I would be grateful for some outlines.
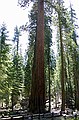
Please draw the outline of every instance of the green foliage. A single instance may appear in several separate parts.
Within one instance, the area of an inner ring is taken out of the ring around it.
[[[10,45],[8,43],[8,34],[7,36],[8,32],[7,29],[5,25],[6,24],[2,24],[0,31],[0,97],[1,101],[4,101],[5,99],[7,105],[9,102],[9,95],[8,80],[7,81],[8,74],[8,68],[10,65],[10,54],[9,56],[10,49]]]
[[[24,92],[25,90],[24,95],[25,97],[29,97],[30,93],[31,85],[31,77],[32,79],[31,72],[31,67],[29,62],[28,60],[26,66],[25,64],[24,73],[25,73],[24,78]]]
[[[29,30],[29,44],[27,52],[26,53],[26,57],[27,55],[26,59],[27,61],[25,67],[25,71],[24,69],[25,73],[25,85],[26,93],[27,95],[31,93],[29,92],[31,85],[32,71],[33,63],[35,48],[36,37],[37,21],[37,13],[38,15],[37,6],[37,2],[34,2],[32,9],[30,12],[29,17],[29,23],[30,21]],[[47,14],[47,11],[45,11],[45,17],[44,15],[45,21],[45,42],[44,40],[45,45],[44,49],[45,53],[45,57],[44,55],[45,61],[45,78],[47,82],[46,81],[47,93],[49,90],[49,84],[48,86],[49,80],[49,72],[50,70],[51,82],[52,82],[53,71],[54,71],[55,66],[55,62],[54,53],[51,47],[52,45],[52,33],[51,24],[52,26],[51,14],[48,13],[50,13],[49,10]],[[45,3],[45,10],[47,6]],[[48,68],[49,66],[49,70]]]
[[[10,67],[9,68],[9,78],[8,78],[10,82],[9,84],[11,96],[11,98],[13,106],[16,104],[19,99],[21,93],[23,88],[23,78],[24,74],[23,69],[23,58],[21,54],[19,52],[19,39],[20,33],[17,27],[17,25],[14,32],[14,37],[13,41],[14,45],[12,46],[14,46],[13,51],[12,62]]]
[[[45,39],[44,43],[45,43],[44,49],[44,53],[45,71],[46,96],[48,99],[49,93],[49,88],[52,91],[51,96],[53,97],[53,101],[56,97],[56,93],[61,96],[61,56],[60,49],[61,51],[60,38],[59,23],[60,21],[62,35],[63,53],[64,76],[65,82],[64,81],[65,91],[65,102],[67,106],[67,107],[74,108],[74,107],[79,108],[79,103],[77,99],[79,98],[79,81],[78,83],[79,75],[79,47],[77,44],[77,38],[76,29],[77,25],[75,25],[76,19],[76,15],[71,5],[70,6],[70,11],[64,7],[64,5],[63,0],[57,1],[59,0],[51,1],[47,0],[44,5],[45,9],[44,15],[45,21],[44,25],[45,31]],[[33,61],[35,52],[36,39],[37,19],[38,12],[37,7],[38,2],[35,0],[34,2],[33,0],[33,5],[29,15],[29,24],[28,28],[29,34],[29,42],[28,47],[26,52],[25,63],[24,62],[23,58],[20,52],[19,38],[20,36],[20,29],[16,26],[14,30],[14,34],[12,46],[9,44],[8,37],[8,32],[5,24],[3,24],[0,28],[0,100],[1,102],[5,102],[8,107],[9,103],[13,101],[13,106],[15,105],[20,98],[20,96],[24,97],[25,98],[30,95],[31,91],[31,85]],[[54,37],[54,33],[52,30],[52,21],[57,31],[57,34],[55,40],[57,44],[57,55],[56,58],[52,47],[52,42]],[[23,7],[27,6],[32,1],[30,0],[19,0],[19,4]],[[57,19],[59,19],[58,15],[60,15],[60,20]],[[12,52],[11,53],[10,48],[12,48]],[[53,12],[53,18],[52,15],[52,10]],[[52,32],[53,34],[53,39],[52,36]],[[61,4],[58,3],[60,2]]]
[[[57,35],[58,49],[58,53],[56,63],[56,69],[54,74],[55,76],[54,75],[55,84],[54,84],[56,91],[61,91],[61,86],[60,81],[61,83],[61,79],[60,75],[63,73],[60,73],[61,69],[61,64],[60,60],[61,54],[60,55],[61,46],[59,41],[60,41],[59,29],[58,22],[59,22],[58,19],[58,13],[60,16],[60,21],[61,27],[62,39],[63,43],[62,41],[63,49],[63,56],[64,62],[63,60],[64,68],[64,72],[65,84],[64,82],[65,90],[65,100],[67,107],[73,108],[74,106],[75,108],[75,96],[76,98],[75,92],[79,89],[77,88],[76,87],[77,83],[76,84],[77,80],[76,76],[77,71],[76,62],[77,62],[76,60],[78,56],[75,54],[78,54],[76,50],[78,49],[76,38],[77,35],[76,35],[74,23],[74,20],[75,16],[73,19],[73,13],[71,8],[71,12],[70,12],[66,9],[64,8],[63,4],[60,4],[60,8],[58,7],[58,3],[54,3],[56,11],[55,10],[54,22],[57,27],[57,33],[58,31]],[[60,9],[60,14],[58,10]],[[76,91],[74,90],[76,89]]]

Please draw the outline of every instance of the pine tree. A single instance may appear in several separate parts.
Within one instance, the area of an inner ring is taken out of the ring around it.
[[[0,99],[6,103],[6,107],[9,103],[9,95],[8,80],[7,81],[8,74],[8,68],[10,65],[10,53],[9,55],[10,49],[10,45],[8,43],[8,32],[5,24],[3,23],[0,29]]]
[[[12,106],[12,110],[13,112],[13,108],[14,106],[17,102],[20,96],[22,90],[23,82],[23,73],[24,75],[23,68],[23,60],[22,56],[19,51],[20,50],[19,47],[19,40],[20,32],[17,26],[16,26],[14,30],[14,34],[13,45],[13,55],[11,67],[9,68],[10,72],[9,78],[11,82],[10,86],[11,92],[11,96]]]

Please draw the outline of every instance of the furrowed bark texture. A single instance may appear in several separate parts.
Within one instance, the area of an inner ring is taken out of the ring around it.
[[[36,42],[35,49],[34,62],[32,72],[32,86],[31,93],[30,108],[31,112],[36,113],[40,113],[44,112],[45,108],[45,88],[44,73],[44,0],[38,0],[38,14],[37,23],[37,27]]]

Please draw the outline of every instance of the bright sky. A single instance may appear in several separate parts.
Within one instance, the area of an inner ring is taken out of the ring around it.
[[[79,21],[79,0],[65,0],[67,7],[69,7],[71,2],[72,5],[74,6],[72,6],[76,13],[78,20]],[[78,23],[79,26],[79,22]]]
[[[0,25],[4,22],[7,26],[8,31],[10,32],[10,36],[13,37],[14,29],[14,28],[17,24],[18,26],[19,27],[24,24],[28,21],[28,13],[29,9],[22,10],[24,9],[20,8],[20,6],[17,6],[18,2],[18,0],[0,0]],[[72,3],[75,10],[77,14],[78,19],[79,17],[79,0],[65,0],[65,1],[68,7],[69,5],[69,1],[71,1],[71,3]],[[27,33],[25,33],[21,38],[25,40],[26,41],[23,41],[24,46],[25,44],[25,43],[28,38],[27,37]],[[79,26],[79,21],[78,24]]]
[[[26,9],[19,8],[21,7],[19,6],[18,5],[18,0],[0,0],[0,24],[1,26],[4,21],[5,25],[6,23],[7,29],[9,32],[9,33],[11,40],[14,36],[14,27],[17,25],[19,27],[22,25],[26,24],[27,21],[28,23],[28,11],[30,10]],[[27,35],[27,33],[25,33],[21,36],[23,37],[20,37],[21,41],[23,41],[22,43],[24,46],[28,38]]]
[[[6,23],[6,24],[10,30],[14,29],[14,28],[17,24],[19,26],[26,23],[28,19],[28,9],[24,10],[19,7],[21,6],[17,6],[18,2],[18,0],[0,0],[0,24],[4,23],[2,22]]]
[[[74,5],[72,6],[73,8],[75,11],[77,19],[78,17],[77,24],[79,26],[79,0],[65,0],[67,7],[70,7],[70,4],[71,2],[71,5]],[[77,40],[78,46],[79,44],[79,38],[78,36]],[[79,28],[77,29],[77,33],[79,36]]]

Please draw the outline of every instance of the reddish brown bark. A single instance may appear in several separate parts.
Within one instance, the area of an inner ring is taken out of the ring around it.
[[[32,112],[36,112],[36,113],[40,112],[40,113],[44,112],[45,108],[45,88],[44,73],[44,0],[38,0],[38,14],[37,25],[37,29],[36,44],[35,50],[34,61],[32,73],[32,87],[31,92],[30,109]]]

